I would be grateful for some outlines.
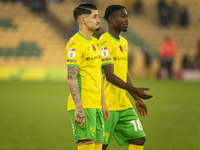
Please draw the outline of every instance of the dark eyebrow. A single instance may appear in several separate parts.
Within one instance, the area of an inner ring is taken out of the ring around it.
[[[128,17],[128,14],[122,14],[119,16],[123,16]]]
[[[128,13],[122,12],[120,12],[120,15],[123,16],[128,16]]]

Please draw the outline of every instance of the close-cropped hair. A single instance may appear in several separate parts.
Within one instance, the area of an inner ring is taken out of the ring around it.
[[[107,21],[108,21],[109,16],[114,12],[115,12],[121,9],[125,9],[125,7],[120,5],[111,5],[107,7],[105,11],[105,14],[103,18]]]
[[[84,2],[86,3],[81,3],[80,5],[75,8],[73,12],[75,20],[77,20],[79,16],[83,14],[87,14],[90,15],[92,13],[91,10],[97,10],[97,7],[94,5],[90,3],[88,3]]]

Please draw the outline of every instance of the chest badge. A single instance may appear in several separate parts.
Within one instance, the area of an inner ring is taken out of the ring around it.
[[[102,47],[101,50],[101,54],[103,57],[107,57],[109,52],[108,51],[108,47]]]
[[[76,54],[76,48],[69,48],[68,51],[68,57],[70,58],[74,58]]]

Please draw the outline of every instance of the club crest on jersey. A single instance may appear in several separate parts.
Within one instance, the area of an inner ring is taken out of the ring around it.
[[[121,45],[119,47],[121,52],[123,52],[123,49]]]
[[[108,51],[108,47],[102,47],[101,50],[101,54],[103,57],[107,57],[109,53]]]
[[[94,45],[92,45],[94,51],[96,51],[96,49]]]
[[[68,57],[70,58],[74,58],[76,54],[76,48],[69,48],[68,51]]]

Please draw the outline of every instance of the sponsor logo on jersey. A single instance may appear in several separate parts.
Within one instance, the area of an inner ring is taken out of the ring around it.
[[[85,50],[89,50],[91,48],[89,47]]]
[[[100,61],[108,61],[112,59],[110,58],[105,58],[107,59],[103,59]]]
[[[127,57],[113,57],[114,62],[115,61],[118,60],[122,60],[126,61],[127,59]]]
[[[75,63],[77,61],[75,60],[69,60],[69,59],[65,61]]]
[[[102,45],[108,41],[103,41],[104,42],[100,44]]]
[[[68,46],[71,46],[75,44],[77,43],[73,43]]]
[[[96,51],[96,49],[94,45],[92,45],[94,51]]]
[[[68,51],[68,57],[70,58],[74,58],[76,55],[76,48],[69,48]]]
[[[123,49],[121,45],[119,47],[121,52],[123,52]]]
[[[103,57],[107,57],[109,53],[108,48],[109,47],[102,47],[101,50],[101,54]]]
[[[97,59],[101,59],[101,55],[95,55],[97,56],[87,57],[86,60],[88,61]]]

